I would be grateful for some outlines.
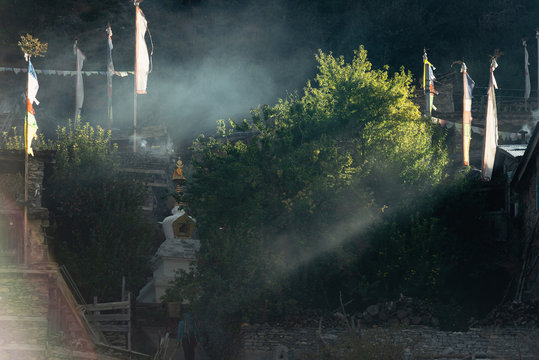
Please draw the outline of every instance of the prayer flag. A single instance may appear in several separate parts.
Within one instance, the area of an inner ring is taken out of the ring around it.
[[[75,100],[76,100],[75,107],[75,123],[79,119],[84,100],[84,89],[82,73],[82,69],[84,61],[86,58],[85,56],[78,47],[77,42],[75,40],[74,49],[74,53],[76,57],[76,81]]]
[[[423,56],[424,63],[423,70],[423,87],[426,97],[426,115],[430,117],[432,114],[432,109],[437,110],[433,103],[434,94],[437,94],[437,92],[434,88],[434,83],[435,77],[433,71],[436,68],[428,61],[426,51]]]
[[[112,121],[113,117],[112,110],[112,78],[114,71],[114,67],[112,59],[112,51],[113,47],[112,38],[112,31],[110,25],[106,29],[108,41],[107,67],[107,81],[108,107],[107,105],[108,110],[109,126],[110,128],[112,125]]]
[[[498,139],[497,116],[495,93],[495,89],[497,89],[496,81],[493,73],[498,65],[495,59],[492,59],[490,69],[490,78],[488,90],[488,94],[485,129],[483,153],[482,178],[487,181],[491,179],[495,158]]]
[[[38,129],[34,114],[33,104],[39,104],[36,98],[37,93],[39,86],[36,73],[30,59],[28,59],[28,64],[27,87],[28,85],[27,94],[26,105],[27,109],[26,114],[26,124],[25,128],[26,132],[25,137],[26,142],[25,147],[26,153],[34,156],[33,151],[31,147],[32,141],[36,134]]]
[[[463,162],[465,166],[469,166],[469,151],[471,139],[471,128],[472,116],[471,111],[472,99],[472,95],[475,84],[474,82],[468,74],[466,65],[463,62],[461,70],[463,73]]]
[[[145,35],[147,31],[147,22],[142,11],[138,5],[136,7],[136,39],[135,70],[136,94],[146,94],[148,73],[150,72],[150,60],[147,47],[145,40]]]
[[[35,104],[39,105],[39,101],[36,98],[37,93],[39,88],[39,86],[36,73],[32,64],[30,60],[29,59],[28,76],[28,91],[27,96],[30,103],[31,104]]]
[[[524,39],[523,43],[524,51],[524,67],[525,83],[524,98],[525,100],[529,99],[531,90],[530,78],[529,71],[529,56],[528,54],[526,41]]]

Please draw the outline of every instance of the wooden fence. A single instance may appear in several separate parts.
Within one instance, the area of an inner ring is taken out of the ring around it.
[[[131,293],[127,293],[126,300],[117,302],[98,303],[96,298],[94,298],[94,303],[85,305],[85,316],[92,326],[93,330],[99,333],[102,339],[107,339],[104,333],[106,332],[117,333],[125,333],[126,339],[126,348],[131,351],[131,337],[132,333],[131,312]]]

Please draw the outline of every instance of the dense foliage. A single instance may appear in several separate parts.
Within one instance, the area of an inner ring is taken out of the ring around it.
[[[96,296],[102,299],[117,300],[121,290],[122,276],[125,276],[128,289],[136,290],[141,288],[148,272],[151,241],[151,227],[143,216],[140,210],[146,191],[144,186],[119,173],[115,148],[111,145],[110,134],[99,127],[95,128],[87,123],[58,128],[56,140],[48,144],[56,150],[54,173],[46,186],[46,204],[53,213],[53,231],[51,245],[57,262],[66,265],[86,299]]]
[[[344,287],[342,283],[344,266],[355,254],[347,254],[343,245],[358,236],[384,212],[398,207],[416,191],[426,190],[443,179],[447,158],[443,145],[443,137],[432,123],[420,117],[418,109],[411,101],[411,75],[402,71],[390,77],[386,70],[372,69],[365,50],[361,47],[349,64],[343,58],[320,52],[317,56],[319,71],[313,83],[308,83],[302,96],[293,95],[272,107],[262,107],[253,111],[252,121],[239,124],[231,123],[231,129],[220,122],[218,138],[200,136],[194,144],[194,171],[189,202],[198,222],[202,244],[196,277],[198,288],[188,287],[193,292],[182,294],[202,310],[206,320],[217,321],[222,325],[272,316],[282,316],[300,307],[329,307],[337,305],[339,291]],[[231,330],[226,327],[212,326],[214,332]],[[228,338],[214,334],[212,340]]]
[[[480,189],[485,186],[468,173],[464,176],[460,174],[450,182],[436,187],[434,191],[417,198],[416,202],[405,207],[399,212],[376,225],[368,234],[365,240],[370,244],[365,250],[363,241],[354,241],[349,244],[348,251],[361,254],[350,268],[355,272],[348,278],[349,292],[353,298],[362,300],[367,304],[373,304],[382,299],[397,299],[400,294],[430,300],[435,306],[435,315],[444,329],[459,330],[467,329],[471,317],[482,318],[496,305],[503,302],[509,291],[518,259],[518,251],[505,242],[494,241],[487,209],[487,194]]]

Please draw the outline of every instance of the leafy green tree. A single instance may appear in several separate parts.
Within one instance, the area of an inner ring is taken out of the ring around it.
[[[143,217],[140,209],[146,192],[146,187],[119,173],[116,148],[111,145],[110,132],[86,123],[57,128],[57,139],[48,145],[56,150],[56,162],[54,172],[47,186],[47,206],[52,210],[54,221],[52,247],[57,261],[67,266],[84,296],[88,299],[95,295],[104,299],[117,300],[121,286],[121,280],[124,275],[129,289],[138,289],[143,285],[148,271],[151,240],[151,227]]]
[[[354,255],[346,252],[343,244],[359,234],[375,220],[382,210],[395,207],[416,190],[425,189],[442,180],[447,159],[443,144],[443,137],[429,121],[420,117],[418,108],[412,101],[411,75],[403,70],[391,76],[383,69],[373,70],[365,50],[360,47],[351,62],[320,51],[316,58],[319,64],[314,84],[308,83],[302,96],[295,94],[271,107],[265,106],[253,110],[251,122],[238,123],[219,121],[218,138],[201,136],[194,142],[194,171],[190,185],[189,203],[198,222],[202,246],[194,279],[200,284],[197,296],[190,299],[212,325],[212,344],[215,349],[230,349],[229,340],[241,321],[286,315],[297,307],[333,307],[346,273],[346,265]],[[215,326],[215,318],[221,326]]]

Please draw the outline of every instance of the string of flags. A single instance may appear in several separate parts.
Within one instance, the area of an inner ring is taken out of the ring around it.
[[[73,49],[76,60],[76,71],[47,69],[39,70],[34,69],[30,61],[30,55],[25,53],[25,59],[28,63],[28,68],[6,67],[0,66],[0,72],[27,73],[27,109],[25,119],[25,143],[26,153],[33,155],[31,143],[38,129],[34,114],[33,104],[40,104],[35,98],[38,87],[37,74],[68,76],[76,76],[75,87],[75,122],[80,116],[84,100],[83,75],[107,75],[108,111],[109,123],[112,128],[112,75],[123,77],[133,74],[135,81],[134,95],[133,144],[136,153],[136,100],[137,94],[146,94],[148,75],[152,69],[153,42],[143,13],[139,6],[139,0],[134,0],[136,15],[135,67],[134,71],[115,71],[112,59],[112,31],[109,24],[106,29],[108,50],[106,71],[82,71],[83,64],[86,57],[79,48],[76,40]],[[145,39],[146,34],[148,34],[151,46],[151,50],[149,54]]]
[[[525,134],[517,132],[498,131],[498,135],[500,140],[507,141],[514,141],[521,140],[530,134]],[[431,117],[433,123],[438,124],[449,129],[455,127],[456,131],[460,134],[462,133],[463,124],[462,123],[445,120],[434,117]],[[479,135],[484,137],[485,132],[485,128],[476,126],[471,126],[471,132]]]
[[[504,53],[497,51],[491,58],[489,84],[487,94],[487,102],[484,128],[475,126],[471,126],[472,120],[471,108],[475,83],[467,72],[466,64],[461,61],[455,61],[452,65],[457,63],[461,65],[461,71],[463,75],[463,103],[462,124],[432,117],[432,109],[436,110],[433,104],[433,95],[437,94],[433,85],[435,67],[428,61],[426,50],[424,50],[423,59],[423,86],[426,103],[425,113],[433,122],[449,128],[455,126],[456,130],[462,134],[463,146],[463,165],[470,166],[469,157],[471,134],[477,133],[483,136],[482,166],[482,178],[486,181],[490,181],[494,167],[495,156],[499,140],[507,141],[526,140],[526,132],[504,132],[498,130],[498,121],[495,91],[498,87],[494,75],[494,71],[498,66],[496,59]],[[531,87],[529,76],[529,60],[526,41],[523,41],[524,55],[524,104],[527,111],[527,101],[530,97]],[[536,33],[539,47],[539,29]]]
[[[42,69],[34,69],[37,74],[51,75],[70,76],[77,76],[77,71],[54,70]],[[0,72],[13,72],[16,74],[25,73],[29,70],[25,68],[5,67],[0,67]],[[81,71],[82,74],[87,76],[94,75],[107,75],[107,71]],[[135,71],[113,71],[112,74],[121,77],[125,77],[129,75],[134,75]]]

